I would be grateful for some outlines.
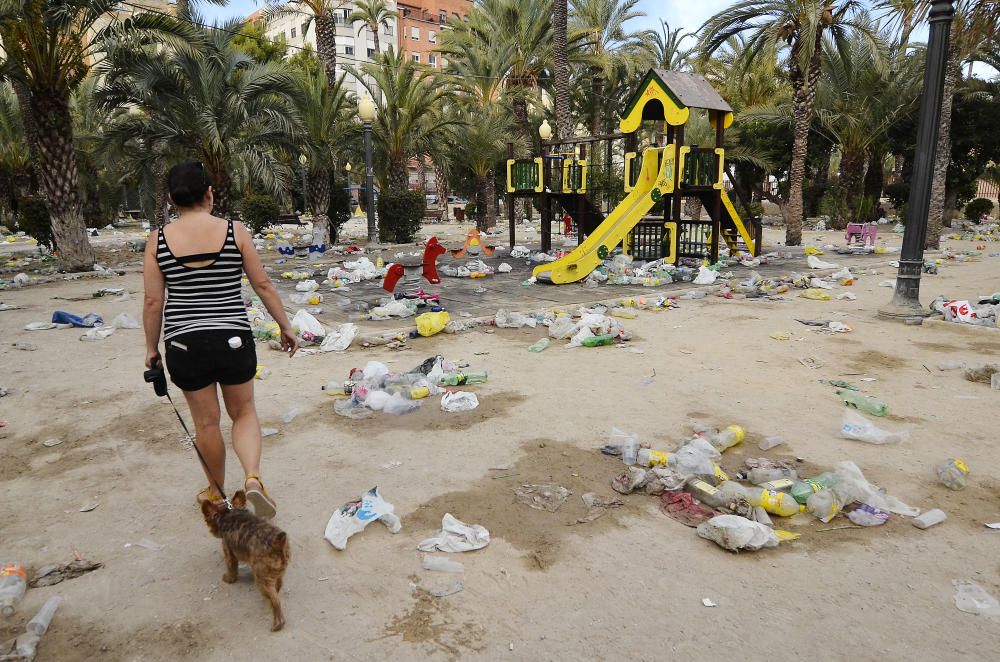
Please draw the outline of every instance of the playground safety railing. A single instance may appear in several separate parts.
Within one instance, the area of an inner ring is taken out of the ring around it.
[[[507,161],[507,193],[524,192],[543,192],[543,160],[540,156],[533,159],[511,159]]]

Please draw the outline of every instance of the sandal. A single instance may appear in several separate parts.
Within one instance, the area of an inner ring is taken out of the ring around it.
[[[247,501],[253,505],[255,515],[263,519],[270,519],[274,517],[276,513],[276,505],[270,497],[260,478],[259,474],[247,474],[245,478],[244,488],[246,492]],[[250,489],[246,487],[246,481],[255,480],[260,484],[260,489]]]
[[[204,487],[197,492],[196,497],[196,504],[200,507],[204,501],[216,502],[224,500],[223,498],[219,493],[214,496],[211,495],[213,488],[209,487]],[[203,500],[202,495],[208,495]]]

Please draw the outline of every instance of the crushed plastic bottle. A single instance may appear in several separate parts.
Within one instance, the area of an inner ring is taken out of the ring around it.
[[[840,499],[834,490],[830,489],[824,489],[808,497],[806,505],[806,509],[821,521],[827,523],[833,519],[842,509],[842,504]]]
[[[612,345],[614,340],[614,336],[607,334],[583,338],[582,345],[588,347],[595,347]]]
[[[448,385],[453,386],[469,384],[478,384],[485,383],[488,379],[488,375],[487,371],[479,371],[477,372],[451,372],[442,374],[437,382],[441,385]]]
[[[797,479],[797,475],[795,471],[786,467],[758,467],[750,471],[748,475],[748,480],[754,485],[761,485],[765,483],[782,479],[787,479],[793,481]]]
[[[747,488],[732,481],[728,481],[720,486],[720,490],[728,496],[741,496],[747,499],[751,505],[764,508],[770,514],[786,517],[794,515],[801,511],[802,507],[787,493],[769,490],[758,487]]]
[[[14,612],[18,603],[24,595],[27,587],[25,568],[15,563],[8,563],[0,567],[0,612],[5,617],[11,616]]]
[[[837,393],[841,398],[846,406],[852,407],[868,414],[880,417],[884,416],[887,412],[888,407],[886,403],[873,397],[863,395],[857,392],[849,390],[838,390]]]
[[[688,492],[692,494],[697,500],[709,506],[716,508],[721,508],[726,506],[731,502],[731,497],[725,492],[717,487],[713,486],[702,480],[692,476],[687,482],[685,486]]]
[[[838,479],[837,475],[833,472],[825,472],[813,478],[806,479],[795,483],[791,489],[791,496],[800,504],[806,504],[810,496],[824,489],[831,488],[837,483]]]
[[[938,477],[944,485],[953,490],[960,490],[964,488],[966,484],[966,478],[970,471],[966,464],[960,459],[954,458],[950,458],[936,467],[936,472]]]
[[[730,425],[725,429],[713,435],[709,439],[710,444],[722,453],[729,448],[742,443],[745,437],[745,430],[741,426],[735,425]]]
[[[543,337],[536,342],[531,345],[528,349],[529,352],[538,353],[542,352],[550,346],[551,340],[547,337]]]

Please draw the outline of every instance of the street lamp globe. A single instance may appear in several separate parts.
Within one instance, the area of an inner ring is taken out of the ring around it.
[[[300,155],[299,159],[300,165],[301,163],[304,167],[308,162],[308,158],[304,153]]]
[[[345,172],[346,170],[349,174],[351,172],[352,168],[352,166],[350,162],[348,162],[345,166]]]
[[[548,141],[551,137],[553,132],[551,127],[546,119],[544,119],[538,130],[540,138],[544,141]]]
[[[370,123],[374,121],[376,116],[376,107],[370,96],[365,96],[358,104],[358,116],[363,122]]]

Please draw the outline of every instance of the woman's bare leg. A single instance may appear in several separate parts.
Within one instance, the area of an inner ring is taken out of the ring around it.
[[[255,406],[253,379],[243,384],[235,385],[222,385],[221,389],[227,412],[233,422],[232,439],[233,447],[246,474],[259,474],[262,448],[261,430]],[[247,482],[247,487],[260,489],[261,485],[258,480],[252,479]]]
[[[225,473],[225,449],[220,428],[220,409],[216,384],[195,391],[184,391],[194,424],[197,446],[203,457],[208,468],[202,466],[210,487],[209,495],[213,498],[220,496],[214,479],[220,488],[224,489]]]

